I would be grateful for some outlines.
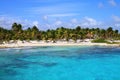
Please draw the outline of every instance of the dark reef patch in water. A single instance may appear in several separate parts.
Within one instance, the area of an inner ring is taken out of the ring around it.
[[[52,67],[58,64],[54,62],[50,63],[42,62],[38,62],[28,61],[17,59],[13,59],[13,62],[11,63],[0,64],[0,68],[10,68],[8,67],[15,68],[28,68],[29,65],[34,64],[32,65],[36,64],[34,65],[40,65],[46,67]]]
[[[2,68],[1,67],[0,73],[0,77],[6,76],[4,77],[10,76],[14,76],[18,74],[18,72],[12,69]]]
[[[41,63],[43,62],[39,63],[41,66],[48,67],[52,67],[57,65],[57,63]]]
[[[32,64],[35,65],[33,64],[37,65],[40,65],[46,67],[51,67],[57,65],[57,63],[52,63],[40,62],[27,61],[23,60],[15,59],[19,62],[16,62],[19,64],[15,64],[17,68],[18,67],[19,68],[20,67],[27,68],[28,65]]]

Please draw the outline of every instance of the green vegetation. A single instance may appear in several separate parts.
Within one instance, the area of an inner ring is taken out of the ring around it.
[[[107,44],[120,44],[120,42],[107,42]]]
[[[82,28],[79,26],[78,26],[74,29],[66,28],[62,27],[58,28],[55,30],[51,30],[43,31],[39,30],[36,26],[33,26],[31,29],[30,27],[27,29],[23,30],[22,25],[20,24],[14,23],[11,28],[10,30],[2,28],[1,26],[0,29],[0,43],[2,43],[4,41],[9,42],[11,40],[15,40],[13,41],[20,40],[46,40],[44,41],[50,40],[55,42],[57,40],[64,40],[69,41],[71,39],[75,41],[75,43],[77,39],[96,39],[92,41],[95,42],[108,42],[105,40],[111,40],[111,39],[113,40],[120,39],[120,32],[119,34],[118,30],[113,30],[112,27],[109,27],[109,28],[105,30],[106,29],[94,28],[91,29],[87,28]]]
[[[110,43],[106,40],[101,38],[99,39],[95,39],[91,42],[96,43]]]

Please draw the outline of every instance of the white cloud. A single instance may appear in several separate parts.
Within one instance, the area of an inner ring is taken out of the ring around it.
[[[26,28],[31,27],[35,25],[39,27],[37,28],[40,28],[40,30],[55,29],[58,27],[65,26],[63,27],[70,28],[74,28],[79,25],[79,26],[83,27],[87,27],[91,28],[95,27],[94,28],[98,27],[102,28],[106,28],[110,26],[111,26],[115,29],[119,29],[120,31],[120,17],[113,15],[112,17],[114,21],[109,22],[109,20],[107,23],[107,21],[103,23],[104,22],[98,21],[97,20],[90,17],[85,17],[79,20],[75,18],[71,19],[70,21],[66,21],[60,20],[59,19],[50,21],[49,20],[41,24],[40,25],[38,21],[31,21],[26,19],[24,20],[25,19],[16,18],[5,16],[0,16],[0,26],[5,28],[10,29],[13,23],[15,22],[19,23],[23,25],[23,29],[28,29]]]
[[[63,14],[52,14],[47,16],[52,17],[62,17],[71,16],[75,16],[80,14],[74,13],[65,13]]]
[[[120,30],[120,17],[115,15],[112,15],[112,19],[113,19],[111,23],[114,28],[115,29],[116,29]]]
[[[43,25],[42,24],[42,28],[46,30],[47,29],[51,29],[51,25],[47,23]]]
[[[48,16],[46,15],[44,15],[43,18],[43,20],[48,20]]]
[[[112,6],[116,6],[118,4],[114,1],[116,0],[109,0],[109,4]]]
[[[102,24],[100,21],[96,21],[95,19],[88,17],[84,17],[81,23],[82,26],[89,27],[96,27],[94,26],[99,27],[97,26]]]
[[[112,17],[115,22],[120,22],[120,17],[113,15]]]
[[[80,20],[76,20],[78,19],[74,18],[67,22],[64,22],[60,20],[58,20],[52,23],[54,24],[51,24],[51,28],[54,29],[58,27],[65,26],[63,27],[71,28],[75,28],[76,26],[87,27],[91,28],[95,27],[93,28],[98,27],[102,27],[100,26],[105,25],[103,23],[92,18],[88,17],[85,17]]]
[[[55,23],[53,24],[57,26],[62,25],[62,21],[59,20],[55,22]]]
[[[33,25],[37,26],[38,28],[39,22],[37,21],[33,21]]]
[[[14,19],[4,16],[0,16],[0,26],[6,28],[10,29],[12,25],[15,21]]]
[[[104,4],[100,2],[98,5],[99,8],[103,8],[104,6]]]
[[[78,20],[75,18],[74,17],[71,21],[71,23],[76,24],[78,23]]]
[[[80,9],[81,11],[85,9],[82,8],[86,6],[86,3],[76,2],[72,2],[74,1],[70,2],[72,1],[69,2],[65,3],[67,2],[63,3],[64,2],[60,3],[53,3],[53,5],[44,5],[36,7],[34,7],[26,8],[26,12],[30,13],[31,14],[41,15],[45,14],[43,15],[47,14],[53,16],[55,15],[56,17],[56,15],[59,16],[57,15],[64,16],[59,14],[63,14],[66,13],[64,14],[72,13],[72,14]],[[53,1],[51,0],[51,2],[55,2]],[[79,5],[79,9],[78,7]]]
[[[120,23],[114,25],[117,27],[120,27]]]
[[[55,23],[54,21],[52,25],[51,23],[51,28],[54,29],[58,27],[65,26],[63,27],[71,28],[75,28],[76,26],[87,27],[91,28],[96,27],[100,27],[105,24],[103,24],[103,23],[92,18],[88,17],[85,17],[80,20],[76,20],[78,19],[74,18],[67,22],[64,22],[60,20],[56,20]]]
[[[22,24],[24,30],[25,29],[29,27],[32,27],[34,25],[38,26],[39,25],[38,21],[30,21],[26,19],[24,20],[19,18],[6,16],[0,16],[0,26],[6,28],[7,29],[11,29],[12,24],[16,22],[16,23],[21,24]]]

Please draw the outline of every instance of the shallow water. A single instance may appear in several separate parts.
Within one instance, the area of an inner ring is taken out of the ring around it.
[[[120,48],[116,47],[112,47],[92,46],[85,46],[77,47],[72,46],[70,47],[33,47],[17,48],[11,49],[13,48],[4,49],[0,49],[0,80],[120,80]]]

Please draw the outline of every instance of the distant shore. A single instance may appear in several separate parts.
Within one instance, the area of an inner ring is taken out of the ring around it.
[[[27,42],[27,41],[22,42],[24,41],[19,41],[12,43],[8,43],[0,44],[0,48],[11,48],[24,47],[28,47],[41,46],[117,46],[115,47],[120,46],[120,44],[114,44],[100,43],[93,43],[89,40],[86,41],[82,42],[75,42],[77,43],[73,42],[60,41],[54,42],[56,43],[51,42],[39,41],[31,41]]]

